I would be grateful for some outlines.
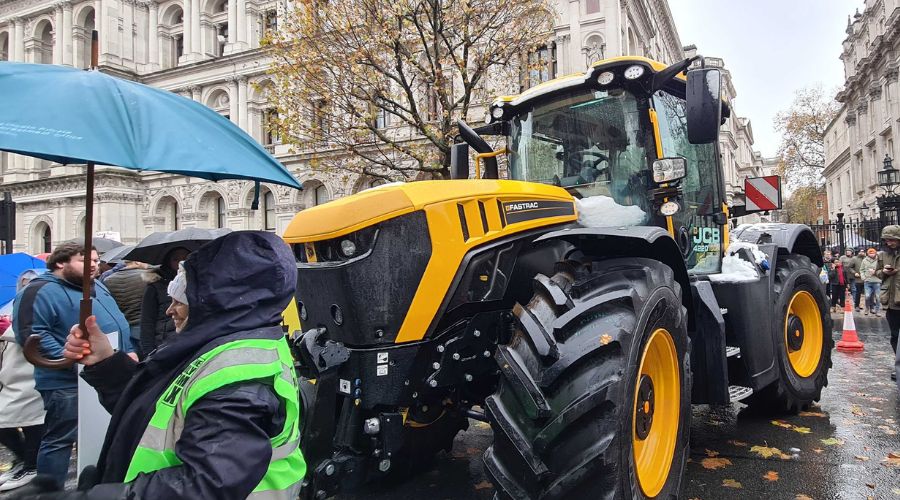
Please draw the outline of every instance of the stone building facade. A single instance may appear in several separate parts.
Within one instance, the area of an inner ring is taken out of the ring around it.
[[[826,183],[829,217],[834,219],[839,212],[852,217],[877,215],[876,196],[881,194],[877,185],[877,172],[883,168],[885,154],[896,159],[898,151],[893,138],[900,133],[900,87],[898,83],[898,68],[900,64],[900,0],[866,0],[861,9],[849,17],[840,58],[844,64],[845,84],[835,98],[842,105],[838,115],[827,127],[825,134],[826,165],[823,173]]]
[[[91,31],[99,31],[100,71],[175,92],[206,105],[230,119],[267,148],[303,183],[304,191],[263,184],[259,211],[252,211],[253,183],[233,181],[215,183],[167,174],[137,172],[108,167],[97,168],[95,230],[118,233],[123,243],[135,243],[151,232],[194,226],[283,231],[297,211],[370,187],[375,180],[317,171],[314,158],[328,150],[294,152],[267,131],[266,123],[273,110],[267,96],[269,60],[259,45],[266,31],[276,29],[285,2],[271,0],[0,0],[0,60],[61,64],[85,69],[90,65]],[[546,46],[531,56],[546,64],[546,70],[523,75],[522,88],[565,74],[583,70],[599,59],[623,55],[641,55],[671,64],[685,55],[666,0],[554,0],[558,19]],[[11,192],[18,205],[16,250],[39,253],[80,234],[84,224],[84,167],[62,165],[0,152],[1,189]],[[730,200],[753,157],[750,122],[735,116],[723,130],[722,140]],[[731,97],[736,96],[729,79]]]

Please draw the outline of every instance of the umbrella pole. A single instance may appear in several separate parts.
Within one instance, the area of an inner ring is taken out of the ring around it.
[[[87,332],[85,323],[87,318],[92,313],[91,294],[92,275],[91,277],[92,257],[93,253],[92,248],[94,185],[94,162],[87,162],[86,195],[86,213],[84,235],[84,265],[82,286],[83,290],[82,298],[80,304],[79,323],[83,332]]]

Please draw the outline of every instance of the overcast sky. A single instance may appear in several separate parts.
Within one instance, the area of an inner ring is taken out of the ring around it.
[[[846,32],[847,15],[864,6],[863,0],[741,0],[724,2],[720,0],[668,0],[683,45],[696,44],[701,55],[722,58],[732,75],[737,95],[733,105],[739,116],[748,117],[751,121],[755,141],[754,148],[767,157],[776,155],[779,144],[779,137],[773,126],[774,115],[790,106],[795,90],[821,83],[829,93],[843,84],[843,67],[839,57]]]

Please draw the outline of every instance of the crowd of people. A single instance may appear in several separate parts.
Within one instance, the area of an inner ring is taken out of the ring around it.
[[[33,366],[26,361],[20,347],[32,333],[41,336],[41,353],[50,358],[61,358],[71,325],[78,323],[83,273],[91,273],[93,314],[100,329],[116,338],[115,349],[138,362],[176,333],[175,321],[165,312],[173,302],[166,289],[176,274],[179,265],[189,254],[188,249],[176,247],[169,251],[163,264],[152,267],[140,262],[124,261],[112,266],[93,249],[88,253],[81,243],[67,242],[57,246],[46,259],[46,269],[30,269],[20,275],[11,315],[0,317],[0,389],[0,443],[13,453],[14,461],[11,468],[0,476],[0,492],[18,489],[28,484],[39,474],[45,475],[61,488],[65,482],[78,429],[77,378],[75,367],[60,369]]]
[[[823,252],[824,262],[820,276],[831,302],[832,312],[844,311],[848,297],[852,301],[850,305],[853,310],[868,315],[880,317],[883,310],[890,331],[890,345],[897,356],[898,335],[900,337],[900,279],[896,276],[900,267],[900,226],[890,225],[883,228],[881,236],[885,247],[880,251],[875,248],[846,248],[842,255],[839,248],[827,249]],[[891,374],[891,379],[896,380],[897,368]],[[896,363],[900,368],[900,356]]]

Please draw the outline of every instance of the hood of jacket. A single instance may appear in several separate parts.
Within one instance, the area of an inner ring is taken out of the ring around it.
[[[280,324],[282,313],[294,297],[297,279],[296,260],[288,245],[275,234],[259,231],[236,231],[209,242],[191,254],[183,263],[187,279],[188,319],[183,330],[156,351],[148,360],[148,364],[156,364],[160,367],[178,363],[187,357],[195,355],[198,349],[217,338],[243,331],[248,331]]]

